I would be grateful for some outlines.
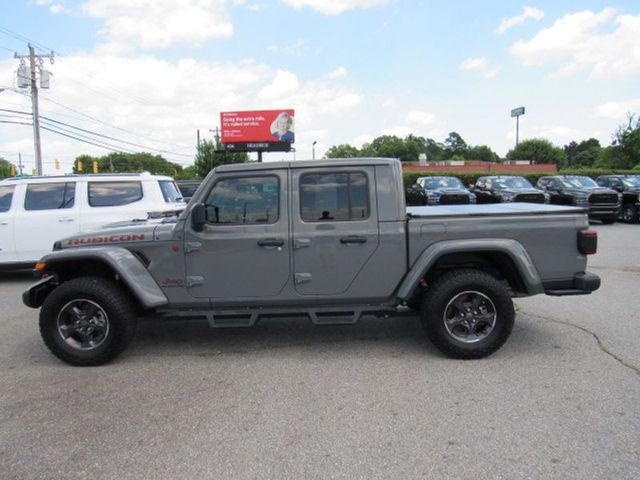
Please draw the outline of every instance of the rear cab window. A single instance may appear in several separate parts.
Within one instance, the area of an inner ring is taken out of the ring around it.
[[[88,182],[88,202],[91,207],[103,207],[127,205],[143,199],[142,183],[138,181],[115,181],[113,182]]]
[[[27,185],[24,207],[26,211],[65,209],[74,207],[75,201],[75,194],[76,182],[57,182],[55,183],[40,183]]]

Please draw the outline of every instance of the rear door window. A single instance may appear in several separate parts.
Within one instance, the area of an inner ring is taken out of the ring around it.
[[[129,181],[123,181],[119,182],[88,182],[88,201],[90,206],[95,207],[122,206],[133,203],[142,199],[143,195],[141,182]]]
[[[14,186],[0,186],[0,213],[9,211],[12,201],[14,189]]]
[[[369,189],[366,174],[359,172],[351,172],[349,173],[328,173],[303,175],[300,181],[300,199],[301,217],[304,222],[343,221],[363,220],[369,218]]]
[[[31,211],[36,210],[48,210],[73,208],[75,200],[75,182],[48,183],[28,184],[25,199],[25,210]]]

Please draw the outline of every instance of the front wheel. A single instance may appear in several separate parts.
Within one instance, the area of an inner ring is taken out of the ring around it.
[[[421,319],[426,335],[440,351],[451,358],[466,359],[477,359],[485,357],[495,352],[505,343],[511,332],[514,324],[515,312],[509,292],[503,284],[490,275],[478,270],[465,270],[451,271],[438,278],[428,289],[423,299],[421,311]]]
[[[39,321],[41,335],[46,345],[53,354],[68,364],[80,366],[94,366],[106,363],[122,352],[134,337],[137,324],[137,317],[129,296],[113,281],[98,277],[82,277],[65,282],[49,294],[42,306]]]
[[[622,220],[626,223],[634,224],[639,223],[640,219],[639,220],[638,210],[636,206],[632,204],[627,204],[623,206],[622,213]]]

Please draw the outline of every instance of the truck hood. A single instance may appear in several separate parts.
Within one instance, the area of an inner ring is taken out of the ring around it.
[[[431,189],[426,191],[429,193],[433,193],[441,195],[445,194],[448,195],[454,194],[457,195],[469,195],[470,193],[468,190],[459,188],[455,188],[448,187],[446,188]]]
[[[106,226],[100,229],[88,232],[82,232],[76,235],[64,238],[56,242],[54,246],[54,250],[89,246],[93,247],[103,245],[122,245],[145,242],[152,242],[156,238],[155,233],[158,228],[167,228],[172,229],[175,224],[161,224],[161,222],[148,222],[146,221],[142,223],[138,222],[121,222]]]

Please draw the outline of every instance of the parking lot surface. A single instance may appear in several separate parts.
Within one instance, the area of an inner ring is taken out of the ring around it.
[[[351,327],[318,327],[296,319],[266,321],[251,329],[212,330],[204,323],[142,321],[135,341],[115,362],[103,367],[74,369],[49,354],[39,337],[36,311],[23,306],[19,295],[33,279],[28,275],[1,274],[0,291],[3,301],[0,325],[0,478],[7,479],[168,479],[223,478],[272,479],[478,478],[639,479],[640,471],[640,226],[594,224],[600,235],[599,253],[590,259],[590,269],[602,277],[603,287],[590,296],[555,298],[543,296],[515,300],[518,310],[515,331],[502,349],[484,361],[457,361],[444,358],[423,338],[417,318],[367,319]]]

